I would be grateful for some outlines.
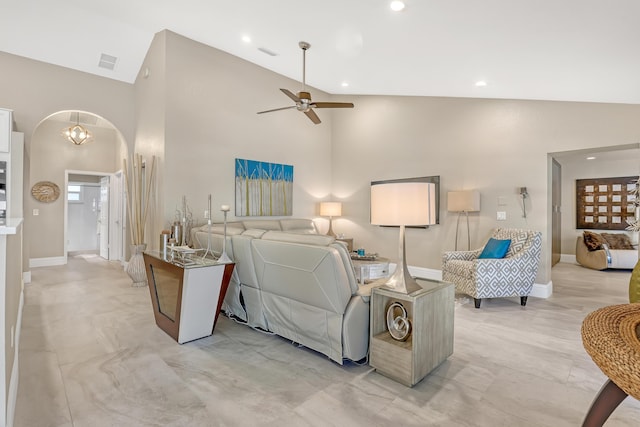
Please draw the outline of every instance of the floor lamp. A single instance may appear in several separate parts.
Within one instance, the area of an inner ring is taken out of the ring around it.
[[[387,279],[381,279],[384,287],[400,293],[409,294],[418,290],[423,289],[409,273],[406,261],[405,226],[423,226],[436,224],[436,202],[435,197],[436,189],[434,183],[420,182],[379,181],[371,183],[371,225],[400,226],[399,239],[399,257],[394,274]]]
[[[457,224],[456,224],[455,247],[456,252],[457,250],[460,215],[465,212],[467,227],[468,246],[467,250],[470,250],[470,234],[468,212],[476,212],[480,210],[480,193],[476,190],[469,190],[467,191],[460,191],[448,192],[448,202],[447,207],[449,212],[458,212]]]
[[[320,202],[320,216],[329,216],[329,228],[326,234],[333,237],[337,237],[336,236],[332,229],[332,217],[338,217],[342,215],[342,202]]]

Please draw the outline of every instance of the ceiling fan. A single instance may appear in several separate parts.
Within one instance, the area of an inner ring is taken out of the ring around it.
[[[322,122],[313,109],[318,108],[354,108],[354,103],[328,102],[314,102],[312,101],[310,92],[306,92],[306,83],[305,79],[306,69],[306,51],[310,48],[310,44],[300,40],[299,45],[303,52],[303,89],[297,95],[286,89],[280,89],[282,92],[295,102],[295,105],[258,112],[257,114],[261,114],[271,112],[295,108],[299,111],[303,112],[313,123],[318,124]]]

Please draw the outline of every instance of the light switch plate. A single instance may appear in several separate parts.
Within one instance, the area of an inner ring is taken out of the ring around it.
[[[498,211],[497,214],[497,220],[501,220],[503,221],[507,219],[506,212],[504,211]]]
[[[33,209],[33,216],[38,216],[39,214],[39,209]]]

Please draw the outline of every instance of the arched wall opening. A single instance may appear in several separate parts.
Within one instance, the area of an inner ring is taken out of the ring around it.
[[[123,228],[126,220],[118,215],[118,208],[122,213],[122,187],[120,178],[123,162],[128,156],[127,144],[122,134],[109,120],[90,112],[74,110],[64,110],[52,114],[41,120],[35,128],[32,136],[28,158],[29,165],[27,186],[30,192],[38,182],[51,182],[59,188],[60,195],[56,200],[48,202],[39,201],[30,194],[25,196],[25,223],[29,231],[28,236],[30,267],[65,264],[67,260],[68,234],[68,221],[68,184],[70,175],[105,176],[113,180],[109,188],[114,194],[110,199],[113,206],[105,207],[109,212],[109,222],[110,226]],[[82,145],[74,145],[62,134],[63,130],[78,123],[94,134],[92,140]],[[120,241],[118,250],[109,259],[122,260],[124,242]],[[110,240],[114,236],[110,231]]]

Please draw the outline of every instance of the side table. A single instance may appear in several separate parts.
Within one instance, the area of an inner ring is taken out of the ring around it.
[[[352,260],[358,282],[362,284],[366,283],[389,276],[389,259],[381,257],[378,257],[374,260],[359,259],[352,256]]]
[[[143,254],[150,294],[157,326],[181,344],[211,335],[219,314],[235,264],[231,263],[220,263],[216,261],[195,256],[190,259],[188,263],[180,263],[164,257],[158,251],[148,251]]]
[[[353,252],[353,238],[348,238],[345,237],[341,238],[336,238],[337,241],[340,241],[346,243],[347,247],[349,253]]]
[[[422,289],[409,294],[400,293],[379,287],[372,289],[370,312],[370,365],[380,373],[405,385],[411,387],[421,381],[424,377],[453,353],[454,325],[454,284],[424,279],[416,279]],[[392,338],[387,328],[386,317],[387,308],[395,302],[399,303],[407,310],[407,318],[411,324],[411,333],[406,341],[398,341]]]

